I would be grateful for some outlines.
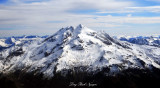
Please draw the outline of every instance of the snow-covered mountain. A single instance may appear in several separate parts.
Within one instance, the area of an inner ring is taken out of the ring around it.
[[[11,37],[4,39],[0,39],[0,46],[3,47],[8,47],[15,43],[15,39]]]
[[[125,36],[121,37],[115,37],[121,40],[122,41],[126,41],[134,44],[145,45],[155,46],[160,47],[160,36],[142,36],[134,37],[128,36]]]
[[[0,51],[1,51],[8,48],[16,45],[23,44],[28,42],[37,40],[38,39],[45,38],[49,37],[47,35],[45,36],[39,36],[31,35],[29,36],[18,36],[14,37],[16,36],[8,37],[0,38]]]
[[[20,45],[16,45],[0,52],[0,72],[6,74],[15,72],[16,70],[20,70],[24,72],[35,72],[35,74],[41,73],[46,77],[53,77],[55,73],[59,72],[68,73],[65,71],[70,70],[74,70],[75,68],[79,68],[88,72],[92,72],[95,73],[100,71],[104,68],[108,69],[107,74],[110,75],[121,72],[122,71],[130,68],[139,69],[150,69],[155,68],[160,69],[160,48],[152,46],[144,45],[138,45],[114,39],[106,33],[104,32],[97,32],[90,29],[82,25],[80,25],[75,28],[71,26],[69,27],[63,28],[61,29],[53,35],[45,39],[37,39],[33,41],[25,43],[26,44]]]

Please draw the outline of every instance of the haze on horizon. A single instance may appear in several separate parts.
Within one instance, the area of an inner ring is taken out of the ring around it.
[[[97,31],[103,30],[110,34],[115,35],[148,35],[159,34],[160,36],[160,0],[97,0],[44,0],[0,0],[0,37],[10,36],[29,35],[49,35],[54,33],[58,30],[63,27],[70,26],[77,26],[78,24],[82,24],[88,27]]]

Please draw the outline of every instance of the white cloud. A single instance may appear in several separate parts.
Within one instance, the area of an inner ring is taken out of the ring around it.
[[[126,0],[120,0],[122,1],[118,0],[97,0],[99,1],[95,0],[66,0],[68,1],[64,0],[10,0],[10,2],[17,2],[15,3],[22,2],[20,3],[27,1],[35,1],[39,2],[37,1],[41,2],[39,4],[43,2],[45,2],[49,4],[47,5],[51,4],[50,5],[58,7],[56,8],[60,7],[58,8],[63,8],[63,9],[67,7],[67,8],[70,7],[70,9],[91,9],[104,10],[109,9],[122,8],[124,7],[133,5],[133,2],[130,2]],[[32,2],[35,3],[37,2]]]
[[[120,9],[114,10],[100,11],[96,13],[130,13],[143,12],[141,13],[146,12],[160,13],[160,6],[145,6],[143,7],[128,7]]]
[[[151,1],[160,2],[160,0],[145,0],[147,1]]]
[[[132,15],[133,14],[128,14],[127,17],[131,17]]]
[[[26,0],[10,0],[10,2],[14,2],[17,4],[5,5],[0,5],[0,24],[3,25],[16,25],[33,26],[45,24],[49,21],[65,21],[70,22],[70,20],[78,18],[80,24],[82,18],[79,17],[83,17],[86,18],[91,16],[85,16],[85,17],[81,15],[76,15],[72,13],[71,13],[68,11],[82,9],[84,10],[89,9],[101,10],[114,9],[124,8],[132,4],[131,2],[120,1],[116,0],[99,0],[97,3],[97,0],[76,0],[50,0],[41,2],[23,3],[23,1],[28,1]],[[33,0],[35,1],[37,0]],[[92,15],[91,17],[93,17]]]
[[[147,6],[145,7],[129,7],[126,9],[132,10],[136,12],[160,12],[160,6]]]
[[[107,16],[86,15],[72,13],[69,11],[76,10],[85,10],[90,9],[94,10],[103,11],[120,12],[126,11],[131,12],[138,11],[136,10],[143,9],[139,11],[141,11],[145,9],[147,10],[150,8],[153,10],[156,8],[160,8],[159,6],[156,7],[130,7],[135,4],[134,3],[126,1],[126,0],[79,0],[48,0],[40,2],[25,3],[23,2],[27,0],[10,0],[7,5],[0,5],[0,25],[1,29],[4,28],[13,28],[16,30],[1,30],[0,35],[5,34],[15,34],[22,33],[20,34],[27,33],[35,32],[42,33],[50,33],[54,32],[59,29],[59,28],[64,27],[71,25],[75,26],[81,23],[87,26],[92,28],[101,27],[117,27],[124,26],[125,23],[145,24],[156,23],[160,23],[160,17],[132,17],[131,13],[127,15],[129,16],[123,17],[117,16],[117,17],[109,15]],[[14,2],[14,4],[9,4],[11,3],[9,2]],[[155,9],[157,10],[159,10],[159,9]],[[32,1],[34,0],[29,0]],[[128,9],[130,10],[125,10]]]

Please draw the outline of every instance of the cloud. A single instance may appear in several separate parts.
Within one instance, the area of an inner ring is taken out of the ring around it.
[[[9,0],[7,4],[8,5],[0,5],[0,35],[4,34],[8,35],[13,34],[23,34],[28,33],[26,34],[38,32],[39,33],[50,33],[54,32],[62,27],[65,27],[71,25],[75,26],[79,24],[83,24],[89,27],[94,28],[100,28],[123,27],[127,25],[124,25],[128,23],[139,24],[147,24],[160,23],[160,17],[133,17],[130,13],[134,12],[139,11],[153,11],[158,12],[160,8],[159,6],[143,7],[135,7],[133,2],[125,0],[74,0]],[[100,12],[122,13],[127,12],[129,13],[128,15],[123,17],[119,16],[113,16],[109,15],[105,16],[99,16],[91,14],[76,14],[71,12],[76,10],[78,11],[83,10],[92,10]],[[10,28],[15,30],[7,30],[4,28]],[[30,1],[27,4],[26,1]]]
[[[49,4],[60,8],[64,8],[69,7],[71,9],[75,9],[73,8],[78,9],[96,9],[100,10],[105,9],[103,10],[109,9],[122,8],[124,7],[133,5],[133,2],[130,2],[126,0],[98,0],[100,1],[94,0],[66,0],[68,1],[64,0],[8,0],[11,2],[21,3],[20,2],[22,3],[27,1],[32,3],[39,2],[40,2],[39,5],[41,2],[45,2]]]
[[[145,0],[147,1],[151,1],[160,2],[160,0]]]
[[[97,3],[97,0],[77,0],[79,1],[71,0],[46,0],[39,2],[38,1],[40,0],[11,0],[7,3],[14,2],[14,4],[4,5],[0,5],[0,24],[3,25],[15,25],[20,26],[18,25],[31,26],[38,26],[44,24],[46,24],[46,22],[53,21],[61,22],[64,21],[70,22],[71,19],[81,18],[79,17],[84,17],[84,16],[77,15],[70,12],[72,10],[77,10],[81,9],[82,10],[91,9],[100,10],[117,9],[126,7],[132,4],[131,2],[120,0],[122,1],[114,0],[99,0]],[[26,1],[36,1],[38,2],[25,3],[23,2]],[[85,19],[86,18],[91,16],[85,16]],[[80,20],[79,24],[81,22]]]
[[[145,7],[130,7],[126,8],[136,12],[160,12],[160,6],[147,6]]]
[[[140,7],[136,7],[132,6],[134,7],[126,7],[122,9],[116,10],[112,10],[102,11],[96,12],[99,13],[131,13],[142,12],[140,13],[149,12],[156,13],[160,13],[160,6],[146,6]]]
[[[128,14],[127,17],[131,17],[132,15],[133,14]]]

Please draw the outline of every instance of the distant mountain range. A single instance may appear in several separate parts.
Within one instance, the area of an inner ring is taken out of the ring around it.
[[[43,36],[39,36],[32,35],[28,36],[18,36],[6,37],[0,38],[0,51],[2,51],[4,49],[14,46],[19,44],[26,43],[29,41],[31,41],[42,38],[43,40],[43,38],[47,38],[48,36],[49,35]]]
[[[139,36],[135,37],[127,36],[125,37],[115,37],[118,39],[122,41],[126,41],[131,43],[141,45],[145,45],[156,46],[160,47],[160,36]]]

